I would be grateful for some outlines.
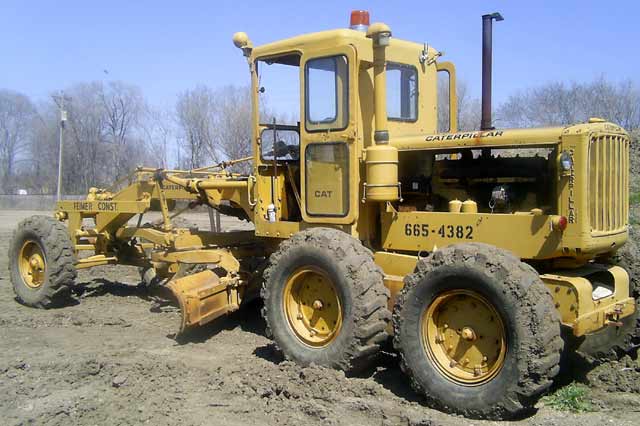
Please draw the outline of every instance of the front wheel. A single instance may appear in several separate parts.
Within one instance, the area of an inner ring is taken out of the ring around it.
[[[42,216],[32,216],[21,222],[18,226],[9,245],[9,272],[14,291],[18,300],[28,306],[40,308],[49,308],[61,303],[69,296],[69,289],[74,283],[76,277],[75,258],[71,241],[66,226],[52,217]]]
[[[406,277],[405,284],[394,309],[394,345],[401,355],[401,367],[409,377],[415,390],[424,395],[430,404],[443,410],[478,418],[504,418],[511,417],[533,406],[539,397],[552,383],[552,379],[558,372],[563,341],[560,336],[560,322],[551,297],[535,270],[507,252],[486,244],[461,244],[439,250],[419,263],[414,273]]]

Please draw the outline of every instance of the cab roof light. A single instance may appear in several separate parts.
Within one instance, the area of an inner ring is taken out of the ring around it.
[[[351,12],[350,21],[350,29],[366,32],[370,23],[370,19],[369,12],[365,10],[355,10]]]

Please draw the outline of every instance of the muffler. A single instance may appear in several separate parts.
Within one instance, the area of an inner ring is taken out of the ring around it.
[[[493,20],[498,22],[505,20],[500,13],[487,14],[482,16],[482,89],[481,112],[481,130],[491,130],[494,128],[492,122],[492,44],[492,35],[493,31],[492,26]]]

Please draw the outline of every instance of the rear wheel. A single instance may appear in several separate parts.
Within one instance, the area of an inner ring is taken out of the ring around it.
[[[270,257],[262,292],[264,302],[263,315],[267,324],[267,331],[287,358],[304,365],[313,363],[343,370],[352,373],[361,370],[369,365],[380,350],[380,346],[388,337],[386,327],[390,320],[390,313],[387,308],[389,292],[383,283],[383,273],[373,260],[372,254],[358,241],[341,231],[324,228],[315,228],[297,234],[282,243],[279,249]]]
[[[21,222],[15,232],[9,246],[9,272],[14,291],[19,301],[29,306],[41,308],[48,308],[63,303],[65,299],[69,297],[69,289],[74,283],[76,277],[75,258],[71,241],[67,229],[64,224],[51,217],[43,216],[33,216]]]
[[[504,364],[507,350],[506,339],[506,330],[500,315],[492,303],[476,291],[459,289],[446,291],[435,298],[423,316],[421,325],[422,343],[431,361],[447,378],[462,384],[479,384],[489,381],[499,373]]]
[[[552,383],[553,378],[558,372],[563,343],[560,334],[560,322],[551,297],[535,270],[507,252],[486,244],[460,244],[439,250],[419,263],[414,273],[406,277],[405,284],[394,309],[394,345],[401,355],[401,367],[410,378],[414,389],[425,396],[430,404],[443,410],[462,414],[469,417],[492,418],[511,417],[533,406],[539,397]]]

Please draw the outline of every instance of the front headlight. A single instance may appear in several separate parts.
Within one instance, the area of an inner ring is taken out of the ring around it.
[[[568,172],[572,169],[573,165],[573,160],[571,154],[567,151],[563,151],[560,156],[560,164],[563,171]]]

